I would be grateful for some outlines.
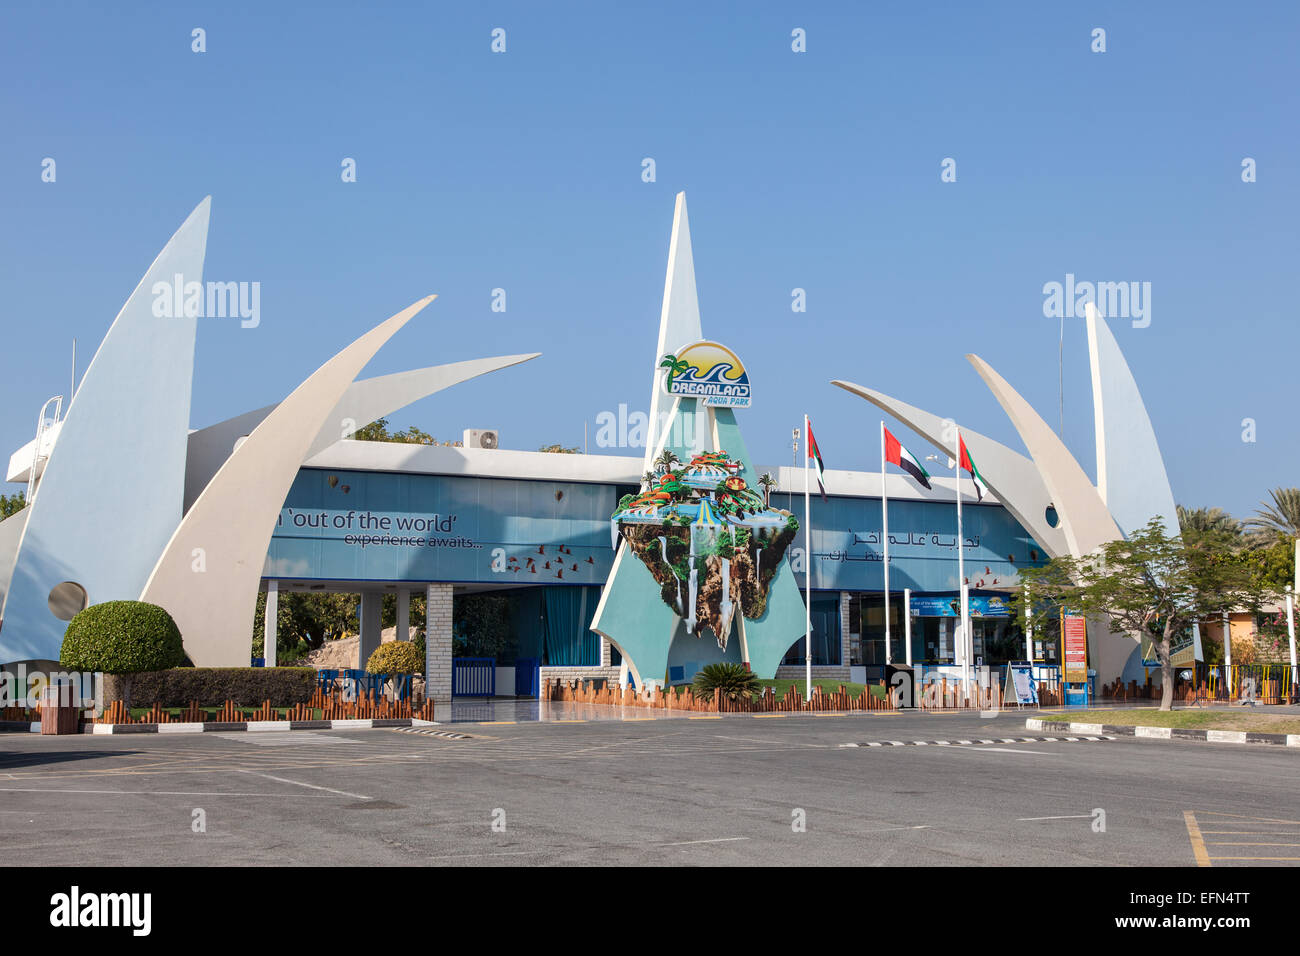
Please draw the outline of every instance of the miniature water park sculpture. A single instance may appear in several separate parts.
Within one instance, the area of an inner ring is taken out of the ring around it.
[[[736,608],[747,619],[760,618],[766,610],[768,587],[799,527],[791,512],[769,507],[761,494],[747,487],[742,464],[721,451],[696,454],[684,468],[664,471],[645,493],[623,496],[611,519],[614,548],[621,536],[660,586],[662,599],[684,622],[688,632],[700,637],[706,627],[715,635],[719,647],[725,650]]]

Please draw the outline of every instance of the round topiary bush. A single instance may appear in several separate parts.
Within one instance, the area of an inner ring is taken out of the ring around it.
[[[394,641],[383,644],[373,652],[366,664],[366,671],[371,674],[414,674],[423,672],[425,662],[413,641]]]
[[[88,607],[76,614],[67,626],[60,656],[61,665],[72,670],[124,674],[161,670],[182,665],[186,658],[179,629],[170,614],[159,606],[139,601],[112,601]]]

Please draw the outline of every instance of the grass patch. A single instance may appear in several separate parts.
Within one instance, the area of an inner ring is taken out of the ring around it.
[[[1162,712],[1154,708],[1135,708],[1118,710],[1107,709],[1071,711],[1043,715],[1043,719],[1128,726],[1146,726],[1191,729],[1300,734],[1300,717],[1294,715],[1261,713],[1258,708],[1242,708],[1230,710],[1225,708],[1193,709]]]

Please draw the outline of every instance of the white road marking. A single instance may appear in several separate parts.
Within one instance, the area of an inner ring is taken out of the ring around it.
[[[1041,821],[1065,819],[1091,819],[1092,814],[1084,814],[1080,815],[1049,816],[1030,818],[1017,818],[1017,822],[1024,822]]]
[[[266,732],[250,733],[246,732],[212,733],[207,736],[261,746],[286,746],[302,744],[333,744],[337,743],[354,744],[361,743],[358,739],[307,731],[274,733]]]
[[[732,838],[724,838],[700,840],[688,841],[674,843],[658,844],[662,847],[669,847],[728,842],[746,841],[750,838],[742,837],[736,837]]]
[[[372,797],[334,789],[279,777],[268,774],[247,770],[239,770],[238,772],[244,773],[283,783],[327,792],[360,800],[372,800]]]
[[[1048,752],[1027,750],[1015,750],[1007,748],[991,747],[981,747],[957,748],[966,752],[995,753],[1026,754],[1045,755],[1052,755]]]

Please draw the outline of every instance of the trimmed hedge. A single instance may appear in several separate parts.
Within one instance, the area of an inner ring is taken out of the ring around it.
[[[109,674],[130,674],[179,666],[186,659],[179,628],[168,612],[159,606],[139,601],[111,601],[87,607],[74,616],[67,626],[60,654],[60,664],[72,670],[98,672]]]
[[[184,667],[137,674],[133,678],[130,694],[133,707],[157,704],[166,707],[186,706],[193,700],[204,706],[219,706],[229,699],[240,706],[258,706],[268,699],[273,707],[285,707],[309,701],[317,686],[317,671],[310,667],[255,668],[251,667],[213,668]],[[117,697],[110,687],[107,696],[112,699]]]
[[[366,671],[371,674],[414,674],[423,672],[425,662],[414,642],[408,641],[392,641],[381,645],[374,651],[366,664]]]

